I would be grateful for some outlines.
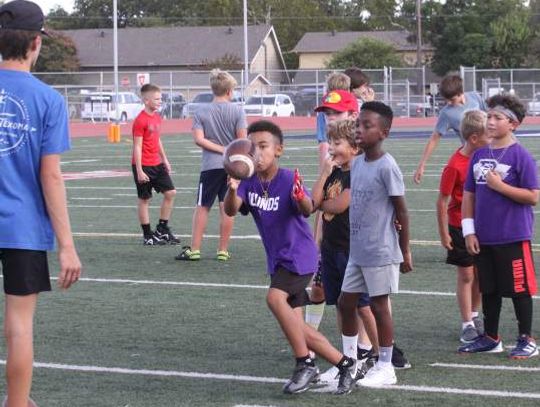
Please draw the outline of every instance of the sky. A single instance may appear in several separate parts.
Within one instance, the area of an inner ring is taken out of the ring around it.
[[[57,5],[59,5],[63,8],[68,12],[72,12],[73,10],[74,0],[31,0],[34,2],[38,4],[42,9],[45,14],[46,14],[53,8]]]

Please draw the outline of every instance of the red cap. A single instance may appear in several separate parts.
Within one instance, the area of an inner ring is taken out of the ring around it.
[[[322,104],[314,109],[317,112],[322,111],[327,108],[340,112],[353,111],[358,112],[358,103],[356,98],[353,94],[348,91],[342,90],[333,90],[335,91],[328,92],[323,98]]]

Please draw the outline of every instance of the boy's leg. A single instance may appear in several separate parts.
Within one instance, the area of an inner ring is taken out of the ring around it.
[[[372,353],[376,355],[378,354],[378,337],[376,321],[374,316],[369,305],[358,307],[358,314],[360,318],[359,331],[359,342],[367,344],[369,343],[372,347]],[[364,334],[361,334],[361,329]],[[360,349],[360,343],[359,346]]]
[[[378,335],[380,351],[379,360],[384,361],[382,353],[383,349],[381,348],[388,348],[392,347],[394,338],[393,331],[393,323],[389,305],[389,295],[380,295],[382,296],[371,297],[371,307],[376,323]],[[390,356],[389,363],[391,360],[391,352]]]
[[[32,377],[33,353],[33,319],[37,301],[37,293],[23,296],[6,295],[5,304],[5,312],[4,331],[6,339],[7,349],[6,375],[7,383],[7,393],[9,397],[9,407],[27,407],[31,387]]]
[[[174,203],[174,201],[176,193],[176,189],[172,189],[163,192],[163,199],[160,210],[160,219],[169,221],[171,215]]]
[[[218,249],[219,252],[228,252],[228,246],[232,232],[234,224],[234,218],[227,215],[224,210],[224,206],[223,202],[219,202],[220,214],[220,237]]]
[[[209,213],[210,208],[203,206],[197,206],[194,212],[193,217],[192,226],[191,251],[200,250],[202,243],[202,239],[207,225]]]
[[[141,225],[148,225],[150,224],[149,215],[149,209],[150,199],[143,199],[139,198],[138,201],[138,215],[139,221]]]
[[[457,266],[457,288],[456,295],[461,317],[463,323],[472,323],[472,291],[474,279],[474,269],[472,266],[466,267]]]

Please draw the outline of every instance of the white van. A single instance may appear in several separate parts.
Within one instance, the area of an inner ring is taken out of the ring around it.
[[[118,108],[118,118],[123,122],[133,119],[143,110],[144,106],[140,98],[134,92],[118,92],[118,102],[117,104],[115,92],[92,92],[85,95],[83,107],[81,114],[82,120],[103,121],[112,121],[117,119],[116,105]]]

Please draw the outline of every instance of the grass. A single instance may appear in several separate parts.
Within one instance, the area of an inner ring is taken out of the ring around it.
[[[413,245],[414,272],[401,278],[400,287],[404,292],[393,298],[397,341],[413,364],[413,369],[398,372],[399,388],[388,390],[358,390],[346,397],[337,398],[329,394],[311,392],[295,397],[282,395],[280,383],[272,380],[257,382],[257,378],[287,379],[294,364],[288,346],[264,301],[268,279],[265,272],[265,257],[260,241],[254,238],[233,239],[230,248],[233,258],[227,264],[214,261],[217,239],[212,236],[204,240],[203,261],[192,263],[174,261],[178,247],[143,247],[136,215],[136,198],[131,176],[67,181],[71,219],[86,278],[66,293],[57,290],[41,295],[36,320],[36,362],[62,365],[35,368],[33,396],[42,406],[149,406],[324,406],[334,403],[344,406],[355,406],[367,400],[373,405],[430,406],[437,404],[467,406],[483,402],[495,406],[507,406],[510,400],[495,392],[508,392],[513,405],[538,405],[540,376],[535,372],[436,367],[432,363],[470,364],[491,366],[538,367],[538,359],[520,362],[510,361],[505,354],[464,357],[456,353],[460,323],[455,298],[451,295],[437,295],[433,292],[452,293],[455,288],[455,270],[444,263],[444,250],[439,247],[434,209],[440,170],[457,145],[457,140],[443,140],[430,163],[423,184],[412,185],[412,174],[426,140],[418,139],[388,139],[386,147],[395,157],[405,175],[412,230]],[[175,172],[174,179],[178,192],[171,224],[177,234],[189,236],[199,170],[199,152],[189,136],[164,137],[164,143]],[[65,172],[113,170],[130,170],[131,143],[107,144],[102,138],[74,139],[74,149],[63,157]],[[309,186],[316,178],[316,145],[312,139],[288,138],[281,166],[299,167]],[[509,346],[516,336],[515,318],[510,302],[505,300],[501,321],[501,334]],[[328,306],[321,329],[339,348],[340,341],[335,324],[335,311]],[[234,233],[236,237],[257,235],[251,217],[237,217]],[[539,140],[527,138],[521,141],[537,158],[540,154]],[[218,233],[217,213],[213,210],[207,233],[214,236]],[[158,195],[153,204],[150,217],[156,222],[161,199]],[[468,389],[489,391],[484,395],[466,395]],[[55,258],[51,255],[53,275],[57,269]],[[540,319],[535,315],[533,326],[538,329]],[[110,371],[102,368],[119,368],[132,370]],[[80,366],[92,366],[94,371],[87,371]],[[452,394],[443,388],[459,389]],[[526,394],[524,399],[511,392]]]

